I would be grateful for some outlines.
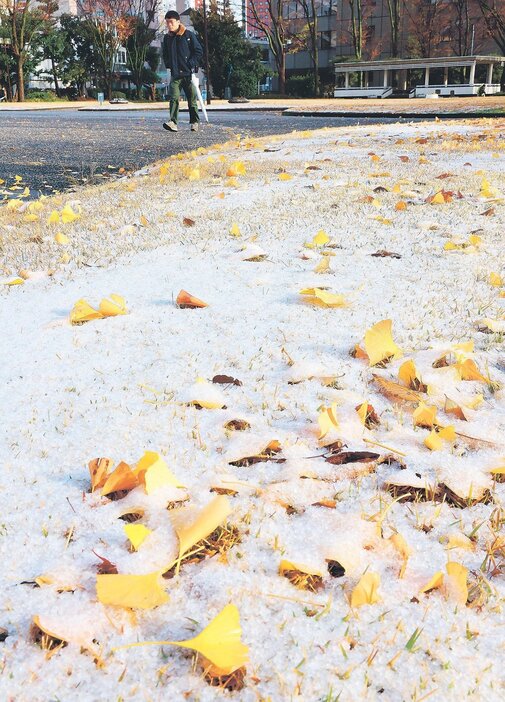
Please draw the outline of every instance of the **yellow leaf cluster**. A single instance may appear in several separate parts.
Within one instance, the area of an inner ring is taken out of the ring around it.
[[[125,299],[119,295],[113,293],[107,298],[103,298],[99,306],[98,310],[94,309],[86,300],[81,299],[76,302],[70,314],[70,320],[71,324],[79,324],[96,319],[127,314],[128,312],[126,305]]]

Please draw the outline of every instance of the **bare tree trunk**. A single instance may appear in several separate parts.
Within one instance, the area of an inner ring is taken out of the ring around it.
[[[392,57],[399,57],[399,52],[400,34],[402,14],[402,0],[387,0],[390,23],[391,35],[391,53]]]
[[[354,51],[356,60],[360,61],[362,57],[363,39],[363,27],[362,4],[362,0],[348,0],[351,14],[351,31]]]
[[[24,61],[22,57],[16,57],[16,64],[17,86],[17,102],[25,102],[24,76]]]
[[[51,58],[51,62],[52,68],[53,78],[55,86],[55,92],[57,97],[61,99],[61,93],[57,75],[56,64],[55,66],[54,58]]]

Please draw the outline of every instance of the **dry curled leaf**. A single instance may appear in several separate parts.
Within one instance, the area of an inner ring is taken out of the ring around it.
[[[325,461],[334,465],[342,465],[352,463],[368,463],[376,461],[381,455],[377,453],[364,451],[341,451],[341,452],[333,454],[325,458]]]
[[[178,295],[176,301],[177,306],[182,309],[188,309],[205,308],[209,304],[192,295],[185,290],[181,290]]]
[[[383,249],[381,249],[371,254],[372,257],[382,257],[380,258],[389,257],[395,259],[401,259],[401,255],[397,253],[388,251]]]
[[[422,395],[419,393],[395,382],[384,378],[378,375],[372,374],[373,379],[378,386],[380,392],[389,399],[394,402],[404,402],[410,404],[418,404],[422,399]]]
[[[242,382],[237,379],[227,375],[216,375],[212,378],[212,382],[218,384],[233,385],[238,386],[242,386]]]

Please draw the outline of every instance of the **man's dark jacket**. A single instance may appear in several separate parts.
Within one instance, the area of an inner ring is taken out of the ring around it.
[[[178,78],[188,76],[199,67],[203,54],[203,50],[199,41],[193,32],[189,31],[181,24],[176,34],[169,33],[164,35],[162,47],[163,59],[166,67],[171,70],[171,74],[172,78]]]

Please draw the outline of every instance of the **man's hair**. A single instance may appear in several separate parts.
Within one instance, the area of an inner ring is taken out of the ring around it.
[[[180,21],[180,14],[173,10],[169,10],[165,15],[165,20],[172,19],[176,19],[174,20]]]

